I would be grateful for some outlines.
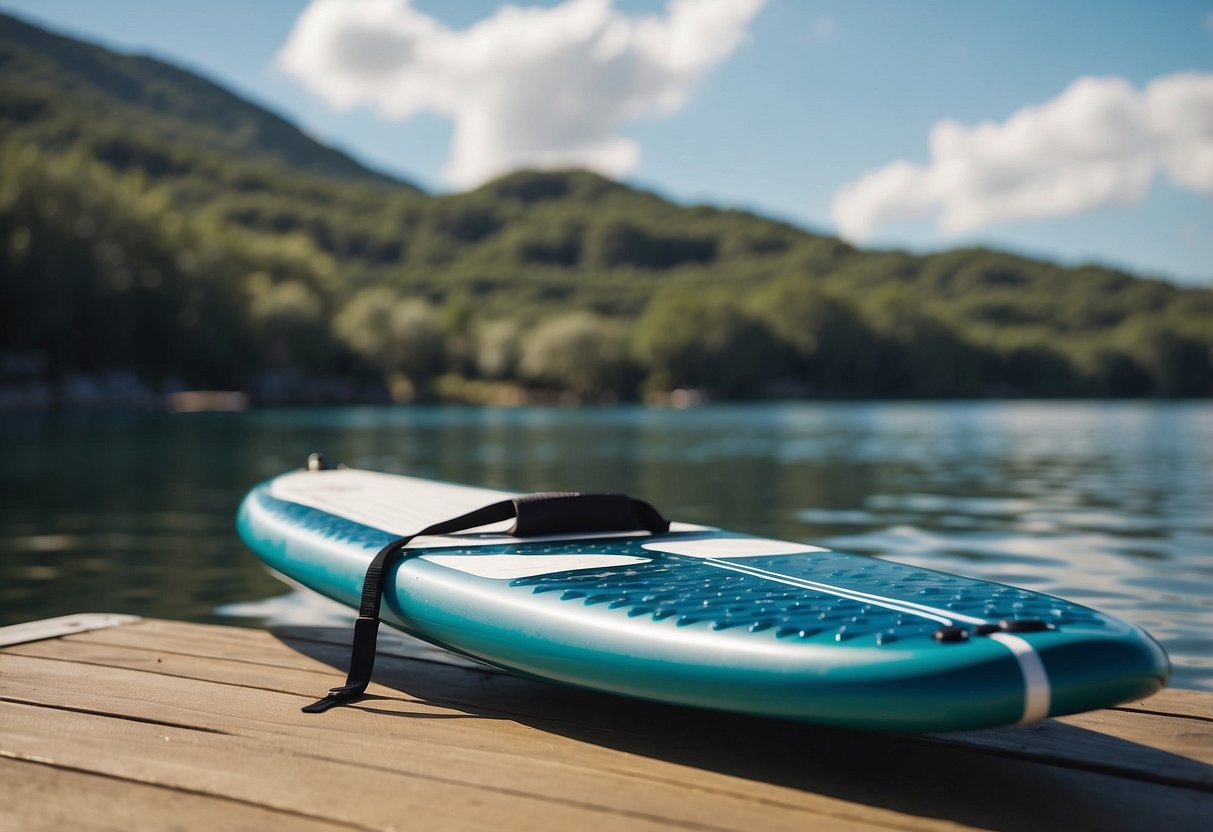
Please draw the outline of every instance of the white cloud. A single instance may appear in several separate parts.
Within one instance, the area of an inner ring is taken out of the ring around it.
[[[970,127],[948,120],[937,122],[930,134],[930,161],[926,166],[898,160],[847,184],[834,195],[833,217],[843,237],[860,241],[884,225],[937,213],[939,229],[953,234],[1001,222],[1076,214],[1107,206],[1132,204],[1142,199],[1160,172],[1175,186],[1213,195],[1213,73],[1185,72],[1159,77],[1140,90],[1121,78],[1079,77],[1053,100],[1020,109],[1003,123],[986,122]]]
[[[1207,13],[1204,19],[1204,27],[1207,32],[1213,34],[1213,11]]]
[[[337,108],[371,107],[386,119],[403,120],[426,110],[450,117],[455,125],[451,154],[443,174],[453,185],[470,186],[519,167],[585,166],[614,176],[626,173],[638,164],[640,147],[619,133],[624,123],[649,114],[670,114],[681,107],[702,75],[733,52],[765,0],[671,0],[662,16],[627,16],[612,9],[611,0],[571,0],[550,8],[506,6],[468,28],[457,31],[411,6],[409,0],[314,0],[300,16],[277,58],[280,66]]]

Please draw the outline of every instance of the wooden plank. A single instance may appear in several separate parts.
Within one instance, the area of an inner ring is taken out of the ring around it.
[[[373,699],[321,715],[302,715],[297,709],[343,675],[349,633],[298,629],[273,634],[252,630],[146,621],[134,625],[16,646],[0,653],[0,755],[152,789],[165,790],[359,827],[440,823],[445,829],[484,826],[740,829],[764,828],[889,829],[1096,827],[1119,830],[1163,823],[1169,831],[1197,828],[1213,810],[1208,764],[1213,721],[1205,718],[1213,696],[1166,695],[1126,707],[1020,729],[934,737],[869,734],[660,705],[523,680],[390,636],[384,643],[399,656],[381,657]]]
[[[244,661],[265,663],[275,666],[310,667],[317,665],[304,654],[293,650],[283,651],[280,644],[283,639],[302,643],[311,641],[349,649],[351,631],[343,628],[297,627],[282,628],[278,637],[259,638],[251,634],[269,635],[265,631],[214,625],[190,624],[160,620],[144,620],[138,628],[91,634],[85,639],[90,642],[157,649],[161,651],[218,658],[239,658]],[[504,673],[488,666],[454,654],[386,627],[381,627],[377,655],[414,659]]]
[[[262,832],[266,830],[299,830],[303,832],[347,832],[358,827],[340,823],[331,823],[214,796],[196,794],[178,789],[169,789],[118,778],[71,770],[39,762],[30,762],[0,757],[0,828],[29,832],[71,830],[107,832],[111,830],[195,828],[223,829],[229,832]]]
[[[1169,688],[1148,699],[1123,704],[1111,710],[1131,712],[1154,713],[1162,715],[1193,718],[1213,722],[1213,695],[1203,692]]]
[[[745,781],[767,777],[810,796],[835,792],[850,801],[830,814],[797,812],[786,800],[755,800],[740,823],[729,823],[727,817],[695,823],[696,811],[719,810],[718,789],[705,774],[716,756],[730,766],[738,764],[731,750],[701,747],[695,750],[702,758],[678,771],[654,774],[642,759],[622,763],[631,775],[642,777],[668,815],[660,823],[667,828],[744,829],[760,821],[765,828],[904,828],[949,828],[963,823],[986,829],[1010,818],[1021,819],[1024,827],[1082,820],[1104,829],[1130,829],[1152,818],[1174,829],[1195,828],[1192,820],[1209,807],[1181,791],[1061,771],[1042,777],[994,757],[959,767],[945,755],[875,756],[862,747],[848,757],[837,748],[807,749],[822,756],[795,767],[786,752],[765,771],[741,758]],[[385,818],[349,801],[372,796],[391,822],[405,816],[422,823],[450,823],[452,808],[486,803],[509,816],[494,826],[548,828],[565,825],[573,818],[588,828],[625,823],[629,829],[651,827],[635,809],[635,793],[620,792],[608,778],[595,778],[595,797],[614,801],[617,811],[606,816],[579,802],[525,807],[510,799],[536,787],[532,772],[511,760],[512,785],[496,792],[465,787],[468,760],[445,754],[415,759],[418,764],[442,763],[453,782],[432,777],[413,790],[400,772],[347,772],[345,766],[319,765],[316,757],[296,759],[300,750],[288,744],[234,748],[228,736],[112,719],[98,726],[96,715],[55,713],[53,742],[41,736],[34,747],[60,765],[96,764],[110,774],[250,800],[286,799],[295,811],[333,811],[341,818],[375,826]],[[375,744],[379,756],[397,761],[417,750],[395,744]],[[868,815],[887,814],[880,805],[890,800],[896,805],[897,821],[877,826]],[[454,816],[473,825],[485,823],[485,814],[459,808]],[[558,767],[554,774],[559,794],[578,784]],[[0,725],[18,725],[13,713],[0,705]],[[316,736],[313,747],[330,749],[330,736]]]
[[[999,750],[1037,761],[1181,786],[1213,789],[1213,726],[1195,726],[1145,712],[1130,720],[1115,711],[1099,711],[1022,727],[915,738],[972,749]],[[635,709],[643,706],[628,700],[532,683],[503,674],[489,682],[472,673],[439,669],[383,657],[378,674],[391,687],[374,687],[371,691],[389,698],[421,683],[427,686],[421,694],[429,704],[473,706],[502,717],[574,721],[587,728],[601,723],[597,716],[619,708]],[[140,641],[128,632],[121,635],[126,645],[98,644],[96,640],[67,639],[12,651],[79,663],[99,662],[108,666],[155,670],[167,675],[264,688],[300,696],[300,705],[317,696],[340,675],[327,664],[295,653],[288,666],[268,673],[266,664],[215,658],[209,645],[198,652],[208,655],[160,654],[134,645]],[[347,648],[339,643],[320,646],[315,641],[307,646],[335,663],[344,659]],[[271,643],[253,651],[265,656],[275,650]],[[249,634],[245,640],[263,640]]]
[[[130,615],[85,613],[87,614],[76,614],[0,627],[0,647],[59,637],[66,635],[121,626],[139,622],[139,617]]]
[[[51,719],[36,712],[54,709],[59,732],[85,718],[146,725],[149,731],[163,731],[177,743],[238,746],[240,759],[249,764],[265,748],[276,747],[321,763],[329,778],[349,780],[348,769],[367,771],[362,793],[391,794],[416,817],[424,817],[424,807],[409,803],[410,792],[395,780],[414,781],[436,806],[458,805],[461,790],[483,802],[484,794],[525,796],[540,804],[545,823],[560,819],[551,807],[576,807],[584,824],[600,813],[634,826],[646,820],[687,828],[744,829],[757,809],[781,806],[778,789],[766,788],[766,800],[755,799],[723,776],[714,784],[686,780],[674,765],[652,764],[637,770],[638,761],[614,749],[553,742],[553,738],[510,721],[426,707],[413,703],[376,702],[374,710],[346,709],[318,717],[298,713],[298,698],[198,681],[189,689],[154,675],[97,669],[87,690],[75,689],[70,697],[39,696],[44,705],[17,705],[22,685],[52,691],[73,677],[73,663],[0,655],[0,721],[25,719]],[[783,815],[768,819],[769,828],[799,828],[808,818],[828,829],[834,813],[841,814],[849,828],[891,828],[870,824],[840,803],[811,797],[782,803]],[[102,763],[126,777],[146,775],[141,756],[130,760],[112,755]],[[295,799],[295,791],[268,774],[259,787]],[[76,741],[88,746],[99,732],[111,730],[104,725],[78,728]],[[533,825],[537,811],[503,804],[498,808]],[[309,799],[319,790],[327,806],[338,796],[324,793],[329,782],[307,785]],[[7,739],[22,754],[35,747],[18,735]],[[164,749],[154,744],[146,753],[162,765]],[[389,772],[367,762],[386,758],[394,761]],[[58,754],[77,754],[75,742],[58,748]],[[405,722],[385,718],[391,715],[417,718]],[[359,812],[362,807],[346,806],[344,812]],[[395,729],[388,737],[380,727]],[[354,815],[361,823],[375,820]]]
[[[1209,767],[1199,764],[1210,762],[1211,743],[1207,733],[1193,733],[1182,724],[1177,731],[1153,718],[1131,722],[1114,719],[1115,712],[1096,712],[1030,727],[945,736],[936,740],[985,748],[998,748],[1048,762],[1086,767],[1098,760],[1098,771],[1135,771],[1148,779],[1181,784],[1209,785]],[[527,703],[535,697],[534,687],[527,683],[525,696],[508,695],[498,684],[489,693],[484,682],[468,683],[444,673],[444,680],[435,687],[444,690],[445,697],[492,708],[500,714],[536,713]],[[324,664],[303,662],[314,672],[318,669],[323,679],[301,676],[281,689],[295,691],[305,698],[317,695],[335,677],[324,675]],[[266,681],[265,673],[257,668],[197,668],[199,673],[216,674],[238,684],[255,684]],[[1172,751],[1182,750],[1187,756],[1151,750],[1149,744],[1167,736],[1168,730],[1175,734]],[[335,663],[344,662],[345,648],[340,643],[346,636],[342,632],[326,657]],[[565,708],[564,718],[593,722]],[[403,679],[419,673],[405,669],[394,672]],[[578,707],[584,712],[597,713],[603,709]],[[170,671],[166,664],[165,672],[191,672],[190,667]],[[558,716],[549,705],[545,712],[549,717]],[[394,673],[385,662],[380,668],[389,674]],[[1142,741],[1138,746],[1125,743],[1125,739]],[[1068,726],[1086,727],[1093,730],[1077,730]],[[1163,699],[1174,694],[1164,693]]]
[[[460,819],[466,827],[518,830],[534,828],[536,817],[563,826],[585,820],[591,809],[568,801],[540,801],[520,790],[474,788],[447,776],[409,776],[379,765],[330,762],[324,766],[308,755],[268,744],[190,728],[115,719],[92,713],[54,712],[54,730],[47,736],[48,709],[0,702],[0,722],[5,723],[5,754],[19,759],[42,758],[54,765],[167,787],[229,798],[306,816],[374,828],[402,825],[405,820],[420,827],[444,824],[452,806],[460,807]],[[608,812],[616,824],[626,817],[630,825],[643,829],[661,828],[638,813]]]

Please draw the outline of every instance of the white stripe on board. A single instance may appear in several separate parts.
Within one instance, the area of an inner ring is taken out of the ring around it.
[[[1039,655],[1028,641],[1020,637],[1006,633],[994,633],[987,637],[1009,648],[1019,664],[1025,687],[1023,713],[1020,720],[1020,724],[1035,722],[1047,718],[1051,704],[1051,686],[1045,669]]]
[[[574,570],[611,568],[651,562],[649,558],[621,555],[571,554],[545,555],[521,555],[499,554],[481,555],[432,553],[420,555],[421,559],[469,574],[492,579],[509,580],[528,577],[533,577]]]
[[[831,551],[822,547],[786,541],[761,538],[746,538],[711,537],[705,538],[662,540],[642,544],[642,549],[699,558],[723,558],[782,555],[825,552]]]
[[[723,561],[705,558],[703,562],[714,567],[802,588],[812,589],[839,597],[871,604],[896,611],[929,619],[945,625],[954,624],[953,620],[942,615],[914,608],[892,599],[882,598],[797,578],[743,565],[734,561]]]
[[[881,596],[806,579],[789,576],[752,566],[736,561],[727,561],[704,558],[704,562],[718,567],[821,592],[879,606],[897,611],[916,615],[948,625],[958,622],[973,624],[982,624],[989,623],[989,619],[970,616],[952,611],[885,596]]]

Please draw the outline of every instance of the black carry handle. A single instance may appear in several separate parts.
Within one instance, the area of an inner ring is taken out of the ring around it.
[[[361,697],[370,682],[375,659],[382,593],[388,570],[405,557],[404,547],[418,536],[448,534],[514,518],[515,522],[508,533],[517,537],[588,532],[646,531],[656,533],[668,531],[669,523],[649,503],[618,494],[557,493],[532,494],[502,501],[433,525],[389,543],[378,552],[368,567],[364,581],[358,617],[355,622],[350,664],[345,685],[332,689],[321,699],[303,708],[304,713],[317,713]]]

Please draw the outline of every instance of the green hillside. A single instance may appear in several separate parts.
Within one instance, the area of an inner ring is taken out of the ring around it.
[[[151,59],[119,55],[0,16],[0,373],[23,382],[120,373],[154,389],[164,385],[247,389],[266,400],[439,396],[485,400],[517,397],[523,388],[593,400],[694,386],[717,396],[1205,396],[1213,394],[1213,293],[1094,267],[1071,269],[996,251],[960,250],[927,256],[857,250],[839,240],[745,213],[677,204],[585,172],[519,172],[462,195],[428,196],[312,141],[290,124],[189,73]]]
[[[200,172],[233,159],[279,165],[288,170],[398,186],[403,184],[367,169],[339,151],[319,145],[287,121],[190,72],[147,57],[116,54],[102,48],[51,33],[8,16],[0,15],[0,121],[6,138],[36,143],[45,148],[64,149],[81,145],[118,170],[139,167],[155,176],[177,174],[193,168]]]

